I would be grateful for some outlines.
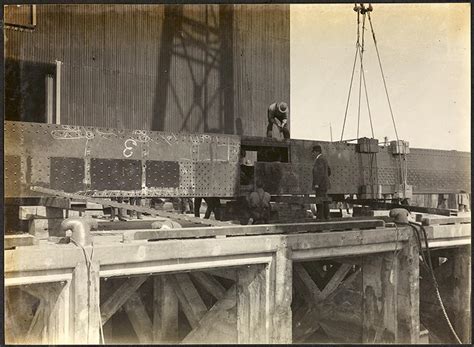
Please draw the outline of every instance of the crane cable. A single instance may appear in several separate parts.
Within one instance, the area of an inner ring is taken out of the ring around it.
[[[357,125],[357,138],[359,138],[360,122],[360,108],[362,88],[362,82],[363,80],[369,119],[371,128],[372,138],[375,138],[367,88],[363,64],[363,55],[365,46],[364,39],[366,14],[368,17],[372,36],[376,52],[385,92],[397,141],[397,145],[400,145],[398,133],[389,95],[385,75],[383,69],[374,29],[370,14],[372,7],[370,3],[367,9],[361,2],[360,6],[355,3],[354,9],[357,13],[357,34],[356,49],[346,105],[340,142],[342,142],[345,128],[352,87],[355,70],[355,66],[357,61],[357,55],[360,59],[359,84],[358,116]],[[400,153],[398,156],[398,166],[400,177],[400,183],[405,186],[407,185],[408,168],[407,167],[407,159],[405,153]],[[360,29],[361,22],[360,17],[362,13],[362,35]],[[361,35],[362,37],[362,45],[361,42]],[[403,164],[402,161],[402,155],[403,157]]]
[[[350,98],[352,88],[353,80],[355,69],[357,58],[359,51],[359,39],[360,35],[359,30],[360,14],[357,10],[357,24],[358,22],[357,29],[357,37],[356,48],[353,65],[350,83],[347,100],[346,105],[344,118],[342,130],[341,137],[340,141],[342,142],[347,116],[348,109]]]
[[[371,113],[367,88],[364,69],[363,64],[363,55],[365,48],[365,41],[364,37],[365,29],[366,16],[366,12],[369,12],[364,7],[360,7],[355,3],[354,11],[357,12],[357,35],[356,48],[353,65],[349,89],[347,98],[345,111],[343,124],[340,141],[342,142],[347,118],[347,116],[352,89],[353,81],[357,59],[358,55],[360,60],[359,83],[358,110],[357,135],[359,139],[360,119],[361,95],[362,91],[362,81],[363,83],[371,130],[372,138],[375,138]],[[362,34],[361,32],[360,23],[361,23],[360,19],[361,11],[363,16],[362,21]]]
[[[397,141],[399,140],[398,134],[392,109],[390,100],[386,83],[384,72],[383,70],[380,56],[373,26],[370,14],[370,12],[368,12],[368,17],[372,35],[376,52],[381,73],[384,86],[385,93],[386,95],[393,124]]]
[[[363,54],[365,45],[364,44],[365,21],[365,12],[363,15],[362,37],[362,45],[359,50],[361,65],[360,69],[363,80],[365,94],[368,112],[369,119],[370,123],[372,138],[375,138],[374,133],[372,119],[369,101],[366,82],[365,76],[365,72],[363,66]],[[360,98],[359,100],[359,110],[360,108]]]
[[[384,88],[391,116],[392,122],[394,129],[397,141],[397,147],[399,143],[400,143],[398,133],[394,116],[391,104],[387,86],[385,76],[383,69],[379,51],[375,34],[370,14],[370,12],[367,13],[368,17],[375,48],[379,66],[383,82]],[[406,186],[407,182],[408,170],[407,165],[408,167],[406,156],[403,154],[404,163],[402,163],[402,154],[398,155],[401,183]]]

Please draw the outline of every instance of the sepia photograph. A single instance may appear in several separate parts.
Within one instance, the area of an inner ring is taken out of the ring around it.
[[[4,345],[227,344],[471,344],[471,4],[467,2],[397,3],[199,3],[80,3],[38,4],[9,2],[3,6],[3,117]]]

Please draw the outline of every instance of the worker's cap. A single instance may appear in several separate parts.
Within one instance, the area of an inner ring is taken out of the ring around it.
[[[312,148],[312,152],[317,152],[321,153],[322,151],[322,149],[320,145],[314,145]]]
[[[284,102],[279,102],[277,105],[279,111],[282,112],[286,112],[288,108],[288,105]]]

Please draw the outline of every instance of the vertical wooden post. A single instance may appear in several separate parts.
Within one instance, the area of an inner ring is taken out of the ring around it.
[[[274,308],[272,316],[273,318],[271,333],[271,343],[292,343],[292,312],[291,308],[293,287],[292,277],[293,271],[292,271],[291,248],[288,247],[286,239],[278,249],[274,258],[275,262],[274,271],[274,284],[275,288],[274,293]]]
[[[73,324],[72,325],[73,330],[71,335],[75,344],[98,344],[100,341],[100,336],[99,329],[100,325],[99,308],[99,265],[95,262],[91,263],[89,268],[85,262],[79,262],[73,272],[72,287],[72,309],[71,311]]]
[[[413,234],[403,247],[398,257],[397,282],[397,296],[398,334],[396,343],[405,344],[415,344],[419,343],[420,333],[419,295],[419,254]]]
[[[470,299],[471,287],[471,249],[469,245],[468,247],[461,247],[453,250],[453,294],[453,309],[455,313],[455,317],[453,323],[456,333],[463,343],[470,344],[471,342],[471,303]]]
[[[262,265],[252,265],[241,268],[237,270],[237,343],[266,343],[266,321],[269,317],[266,316],[267,297],[266,278],[266,268]]]
[[[154,307],[153,312],[153,341],[156,343],[174,343],[178,341],[178,298],[167,275],[163,275],[154,277],[154,299],[153,303]]]
[[[49,344],[62,344],[70,342],[69,333],[69,302],[70,298],[69,294],[70,290],[70,283],[55,283],[53,287],[46,292],[47,298],[45,301],[48,307],[49,316],[47,321],[48,333],[47,340]]]
[[[393,252],[387,252],[364,256],[363,265],[362,264],[363,286],[363,343],[395,343],[397,336],[397,305],[396,288],[395,284],[396,280],[396,275],[397,260]]]

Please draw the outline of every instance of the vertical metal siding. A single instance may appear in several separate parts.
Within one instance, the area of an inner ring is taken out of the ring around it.
[[[235,5],[235,29],[235,74],[237,89],[235,103],[236,115],[242,115],[243,131],[247,135],[265,136],[267,120],[266,114],[269,104],[275,101],[283,100],[289,103],[290,93],[290,53],[289,30],[289,5]],[[290,106],[290,118],[291,116],[291,104]]]
[[[61,115],[63,123],[121,128],[139,128],[172,131],[237,133],[236,120],[241,121],[244,135],[265,135],[267,106],[275,100],[289,100],[289,5],[182,5],[171,7],[159,5],[37,5],[38,25],[34,31],[7,30],[7,58],[21,62],[20,74],[27,61],[53,65],[55,58],[63,62],[61,89]],[[232,11],[232,17],[222,16],[222,6]],[[230,31],[230,46],[224,48],[223,41]],[[21,83],[28,83],[29,75],[24,72]],[[28,103],[29,95],[22,95],[24,102]],[[229,75],[223,76],[223,71],[232,71]]]

